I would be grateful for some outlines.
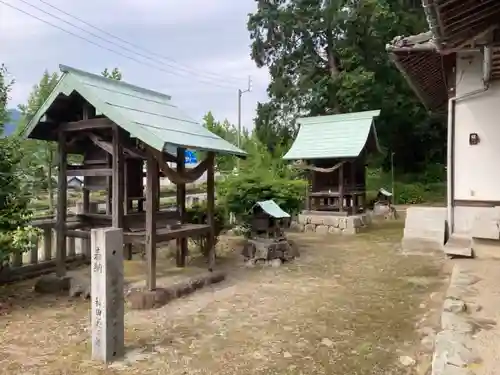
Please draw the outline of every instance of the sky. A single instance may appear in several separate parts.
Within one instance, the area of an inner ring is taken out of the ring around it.
[[[197,120],[201,120],[205,113],[212,111],[216,119],[227,119],[236,125],[238,88],[245,90],[248,85],[248,76],[252,76],[252,90],[242,96],[242,125],[251,129],[257,102],[267,100],[266,90],[269,78],[267,69],[258,69],[250,57],[250,40],[246,25],[248,14],[256,9],[256,0],[87,0],[83,1],[45,0],[0,0],[0,62],[4,62],[15,81],[9,105],[13,107],[25,102],[34,84],[38,82],[44,70],[57,71],[59,63],[95,73],[100,73],[105,69],[120,68],[124,81],[171,95],[174,103]],[[108,33],[105,34],[59,11],[53,6]],[[63,31],[58,27],[89,40],[87,41]],[[25,14],[4,4],[8,4],[32,15]],[[48,24],[38,20],[32,16],[45,20]],[[75,27],[87,29],[90,34]]]

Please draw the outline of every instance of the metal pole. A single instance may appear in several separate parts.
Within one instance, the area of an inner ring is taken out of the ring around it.
[[[237,137],[237,145],[239,149],[241,145],[241,101],[242,93],[243,93],[241,89],[238,89],[238,118]]]

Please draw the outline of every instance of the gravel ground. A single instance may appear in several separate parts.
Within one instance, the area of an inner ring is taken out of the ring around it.
[[[222,283],[173,302],[157,310],[143,311],[127,311],[125,316],[127,353],[124,360],[108,366],[90,362],[89,302],[61,297],[36,296],[31,290],[33,280],[0,288],[0,366],[3,374],[88,374],[315,374],[343,375],[412,374],[415,366],[402,367],[399,358],[403,356],[415,357],[419,338],[415,328],[427,309],[432,294],[444,287],[443,260],[427,256],[402,256],[397,248],[402,234],[402,223],[394,222],[375,226],[370,232],[351,237],[298,234],[290,235],[299,246],[302,255],[299,260],[278,268],[266,267],[244,268],[236,251],[226,251],[218,266],[229,270],[229,278]],[[171,277],[179,278],[179,273],[193,274],[194,266],[185,271],[175,271],[167,258],[159,268],[164,276],[159,284],[168,283]],[[125,265],[130,280],[136,281],[141,260]],[[238,248],[238,241],[227,237],[223,242],[226,249]]]

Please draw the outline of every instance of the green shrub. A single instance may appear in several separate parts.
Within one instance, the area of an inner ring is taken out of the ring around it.
[[[283,210],[291,214],[299,212],[302,207],[305,197],[307,183],[303,180],[297,180],[278,177],[274,178],[265,174],[261,176],[257,173],[250,174],[246,173],[242,173],[239,175],[233,175],[220,182],[217,186],[217,195],[227,211],[234,213],[237,217],[246,221],[248,214],[256,202],[271,199],[275,201]]]
[[[198,224],[207,224],[207,206],[206,201],[196,204],[186,209],[186,218],[189,223]],[[219,204],[215,204],[214,209],[215,209],[214,216],[215,227],[214,234],[214,246],[218,243],[220,234],[224,228],[226,223],[226,218],[227,216],[224,207]],[[193,239],[199,245],[202,250],[203,255],[207,256],[205,243],[203,239]]]

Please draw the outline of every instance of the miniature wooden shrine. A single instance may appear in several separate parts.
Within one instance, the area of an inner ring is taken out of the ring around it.
[[[366,189],[365,166],[368,153],[378,150],[378,143],[373,118],[379,115],[379,111],[368,111],[357,113],[314,117],[298,119],[300,127],[296,139],[284,159],[295,160],[295,166],[304,170],[308,180],[308,186],[305,204],[305,211],[341,215],[353,215],[360,214],[366,211]]]
[[[254,263],[260,260],[265,261],[273,261],[281,262],[291,260],[299,256],[299,254],[295,244],[287,239],[284,234],[284,228],[290,219],[290,215],[283,211],[273,200],[259,201],[253,206],[250,221],[250,235],[246,242],[242,252],[246,262]]]
[[[187,257],[187,238],[205,236],[209,255],[209,270],[214,267],[214,164],[215,152],[219,151],[243,156],[244,152],[213,134],[183,115],[171,102],[169,96],[125,83],[112,80],[68,67],[60,67],[64,74],[49,98],[25,129],[25,136],[35,139],[57,142],[58,168],[58,187],[56,230],[57,275],[62,278],[66,272],[66,237],[84,238],[84,254],[90,254],[89,247],[90,229],[98,227],[123,228],[127,258],[131,257],[130,244],[145,244],[147,263],[147,290],[156,290],[156,244],[177,239],[178,247],[178,266],[183,266]],[[207,220],[205,224],[190,224],[186,222],[186,184],[194,181],[207,172]],[[82,212],[77,215],[77,222],[67,223],[67,176],[84,176]],[[166,176],[177,185],[177,203],[175,210],[160,210],[159,205],[159,176]],[[176,139],[182,139],[193,148],[205,149],[209,145],[205,159],[194,168],[186,169],[184,163],[184,154],[186,146]],[[90,192],[94,190],[104,190],[108,192],[106,213],[90,212]],[[68,154],[83,155],[83,162],[80,166],[68,164]],[[167,140],[176,151],[175,155],[165,152]],[[146,190],[143,185],[144,163],[146,164]],[[175,169],[169,166],[169,162],[177,163]]]

